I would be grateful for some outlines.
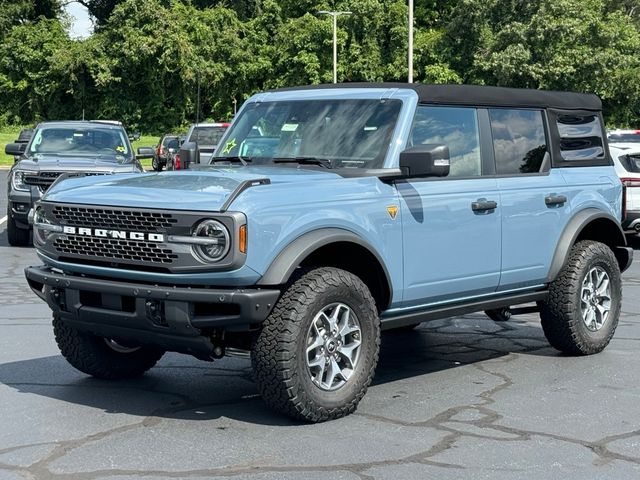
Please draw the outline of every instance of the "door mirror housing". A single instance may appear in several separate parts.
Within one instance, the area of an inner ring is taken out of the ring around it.
[[[154,157],[155,152],[153,148],[151,147],[140,147],[137,149],[137,153],[136,158],[139,159],[149,159]]]
[[[10,143],[5,146],[5,154],[9,155],[18,156],[22,155],[24,152],[26,148],[27,143]]]
[[[440,144],[422,144],[408,148],[400,153],[400,166],[403,176],[412,178],[425,177],[444,177],[448,175],[450,170],[450,158],[449,149],[446,145]]]
[[[190,164],[196,164],[200,163],[200,153],[196,142],[184,142],[180,148],[179,153],[180,158],[183,169],[188,169]]]

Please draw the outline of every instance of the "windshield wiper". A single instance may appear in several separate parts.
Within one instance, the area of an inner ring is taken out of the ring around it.
[[[275,157],[272,159],[274,163],[295,163],[302,164],[319,165],[323,167],[331,169],[333,165],[330,159],[313,157]]]
[[[212,157],[210,161],[210,164],[216,164],[214,163],[219,162],[226,161],[231,163],[234,162],[238,162],[245,166],[250,162],[253,161],[249,158],[245,158],[238,156],[227,156],[225,157]]]

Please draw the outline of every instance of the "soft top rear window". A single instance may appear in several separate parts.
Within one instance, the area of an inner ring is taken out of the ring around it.
[[[560,137],[560,148],[562,159],[569,162],[576,161],[601,160],[605,158],[605,154],[602,125],[599,116],[594,113],[582,114],[574,113],[570,114],[569,113],[557,115],[557,125]]]

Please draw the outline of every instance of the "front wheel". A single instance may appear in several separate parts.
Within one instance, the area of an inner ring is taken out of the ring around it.
[[[55,316],[53,322],[55,339],[63,356],[74,367],[82,372],[95,377],[105,379],[120,379],[136,377],[140,376],[155,365],[163,355],[163,351],[149,347],[124,345],[113,340],[83,332],[66,324]]]
[[[587,355],[600,352],[608,345],[617,327],[621,305],[621,275],[618,263],[611,249],[603,243],[588,240],[579,242],[572,248],[568,261],[550,287],[548,300],[541,303],[540,313],[543,330],[547,339],[554,348],[566,353],[576,355]]]
[[[260,392],[265,401],[271,408],[297,419],[319,422],[342,417],[355,411],[373,377],[379,354],[380,326],[374,300],[365,284],[353,274],[336,268],[318,268],[302,275],[286,288],[263,327],[252,349],[252,362]]]
[[[29,242],[30,234],[30,230],[21,228],[17,225],[15,220],[12,216],[11,208],[9,205],[7,208],[7,235],[8,241],[11,246],[27,246]]]

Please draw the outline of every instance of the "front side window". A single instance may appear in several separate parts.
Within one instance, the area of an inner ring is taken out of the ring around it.
[[[382,168],[402,104],[400,100],[349,100],[330,99],[326,100],[307,100],[259,102],[249,104],[233,123],[224,143],[219,146],[212,161],[222,157],[238,156],[247,161],[255,163],[285,162],[289,160],[322,161],[334,168]]]
[[[560,137],[560,149],[563,160],[568,161],[578,161],[602,159],[605,157],[604,145],[602,131],[602,126],[599,117],[595,114],[574,114],[562,114],[557,116],[557,124]]]
[[[481,159],[477,113],[475,108],[440,107],[430,106],[418,106],[410,139],[411,146],[423,144],[443,144],[449,148],[450,158],[450,172],[448,177],[468,177],[481,175]]]
[[[124,130],[109,128],[86,128],[53,126],[38,129],[34,135],[33,139],[29,146],[29,153],[36,155],[58,155],[83,157],[87,156],[96,157],[103,161],[121,161],[131,160],[133,156]]]
[[[506,109],[490,109],[489,112],[496,165],[496,172],[500,175],[535,173],[548,169],[548,162],[544,162],[547,152],[547,145],[542,112],[538,110]]]

